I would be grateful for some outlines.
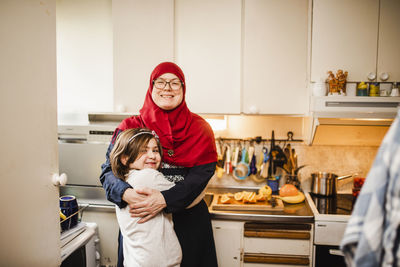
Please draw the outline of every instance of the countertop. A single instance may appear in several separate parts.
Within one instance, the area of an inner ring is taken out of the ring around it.
[[[284,203],[284,211],[225,211],[213,210],[209,204],[209,209],[212,219],[230,220],[249,221],[275,222],[288,223],[314,223],[314,216],[307,199],[302,203],[294,204],[290,204]],[[208,205],[212,199],[212,194],[233,193],[245,190],[252,191],[257,191],[259,188],[228,187],[221,188],[213,187],[207,188],[206,195],[205,199]]]

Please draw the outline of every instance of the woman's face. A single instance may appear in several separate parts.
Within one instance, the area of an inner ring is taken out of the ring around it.
[[[171,83],[175,83],[180,82],[178,77],[174,74],[170,73],[165,73],[157,78],[153,84],[152,97],[155,104],[159,107],[164,110],[171,110],[175,108],[182,102],[183,98],[183,89],[182,84],[177,90],[176,88],[172,89],[171,87]],[[162,84],[163,81],[167,82],[164,89],[157,88],[155,83]]]
[[[139,155],[135,161],[129,165],[130,170],[131,169],[136,169],[140,170],[145,168],[158,169],[160,165],[161,161],[161,156],[155,138],[152,138],[148,143],[146,147],[145,147],[141,150]]]

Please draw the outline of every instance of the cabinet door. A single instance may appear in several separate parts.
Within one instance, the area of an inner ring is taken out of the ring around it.
[[[0,266],[60,266],[61,262],[60,246],[59,189],[51,183],[53,173],[58,173],[57,127],[56,19],[56,1],[0,1],[0,30],[1,34],[0,67],[0,120],[2,124],[2,134],[0,144],[4,152],[0,162],[1,178],[1,188],[0,201],[1,205],[0,252]]]
[[[380,78],[383,73],[388,73],[389,77],[387,81],[400,81],[400,48],[399,50],[400,42],[400,1],[396,0],[380,0],[380,10],[379,33],[378,54],[377,73],[377,77]]]
[[[145,95],[149,86],[150,75],[155,66],[164,61],[173,61],[174,33],[174,0],[151,0],[147,1],[137,0],[120,0],[112,2],[113,35],[114,41],[114,106],[117,112],[120,106],[125,107],[126,111],[130,113],[138,113],[144,102]]]
[[[241,263],[242,242],[243,232],[243,222],[223,221],[213,220],[212,223],[217,255],[218,262],[218,266],[223,267],[239,267]]]
[[[187,87],[186,100],[191,111],[202,113],[240,113],[240,92],[241,74],[240,70],[241,50],[241,0],[236,0],[176,0],[175,5],[175,23],[176,45],[175,50],[177,63],[181,66],[185,74]]]
[[[311,73],[311,81],[317,81],[321,78],[327,78],[327,71],[331,70],[335,72],[340,68],[349,72],[348,81],[363,81],[367,80],[367,74],[371,72],[376,73],[376,60],[379,7],[379,0],[337,0],[333,1],[327,0],[313,0],[312,46]]]
[[[308,109],[307,85],[306,81],[307,65],[307,46],[308,0],[284,0],[280,1],[268,0],[246,0],[244,7],[244,37],[243,60],[243,113],[275,114],[305,114]]]

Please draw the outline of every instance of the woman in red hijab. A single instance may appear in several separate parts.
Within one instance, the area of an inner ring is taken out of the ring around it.
[[[106,156],[106,162],[102,166],[102,172],[100,179],[106,192],[107,199],[122,208],[129,205],[132,216],[143,218],[139,221],[144,223],[162,210],[173,214],[174,228],[182,248],[183,256],[181,266],[205,266],[209,267],[217,266],[217,262],[210,216],[208,208],[203,200],[189,210],[185,208],[198,197],[202,197],[202,193],[214,173],[217,157],[213,132],[207,122],[199,116],[189,111],[185,101],[186,86],[183,72],[175,63],[165,62],[158,65],[152,72],[144,104],[139,115],[128,118],[121,122],[115,132]],[[135,190],[128,184],[113,175],[109,160],[109,153],[113,147],[116,136],[125,129],[145,127],[155,131],[159,137],[163,150],[163,162],[161,171],[167,179],[174,182],[175,186],[168,190],[160,192],[149,188],[141,190]],[[119,249],[118,266],[123,266],[122,239],[120,234],[119,243]]]

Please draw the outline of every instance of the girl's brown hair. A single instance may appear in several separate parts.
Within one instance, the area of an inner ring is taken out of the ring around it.
[[[110,154],[110,160],[112,171],[116,177],[125,180],[127,175],[130,170],[129,165],[135,161],[139,157],[141,153],[141,149],[145,148],[151,139],[155,138],[156,140],[160,155],[162,156],[162,148],[157,136],[150,130],[146,128],[138,128],[134,129],[130,129],[126,130],[119,134],[116,140],[113,148]],[[121,156],[127,156],[128,159],[125,165],[121,161]]]

